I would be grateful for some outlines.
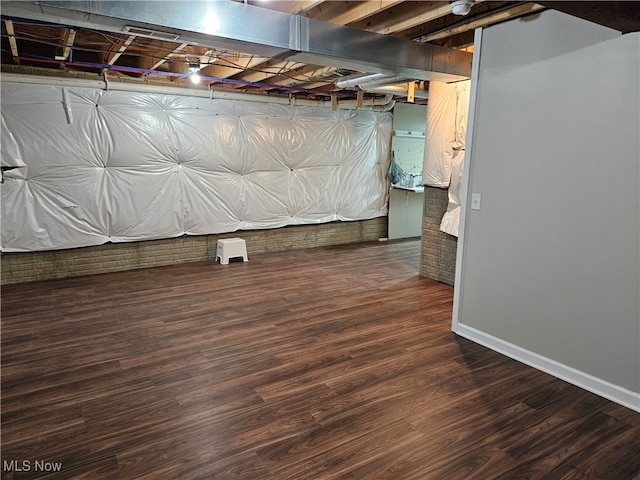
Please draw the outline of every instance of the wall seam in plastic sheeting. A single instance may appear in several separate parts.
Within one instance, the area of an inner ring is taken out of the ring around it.
[[[26,167],[7,172],[7,182],[2,187],[2,249],[7,252],[55,250],[116,242],[170,238],[185,235],[217,234],[242,230],[276,228],[289,225],[321,223],[336,220],[366,220],[387,214],[387,182],[379,167],[390,161],[391,113],[345,110],[257,103],[54,85],[33,85],[3,81],[2,86],[2,156],[12,157],[19,150]],[[61,98],[63,87],[67,107],[73,103],[73,123],[66,122],[66,110],[50,98]],[[39,200],[35,201],[25,183],[37,177]],[[333,128],[336,122],[343,126],[342,132]],[[35,212],[25,219],[25,210]],[[62,207],[71,202],[75,208]]]

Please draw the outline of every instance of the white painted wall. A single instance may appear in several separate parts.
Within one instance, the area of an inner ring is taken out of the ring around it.
[[[394,153],[394,157],[399,166],[407,173],[416,175],[421,174],[423,161],[425,142],[424,136],[426,125],[426,115],[427,107],[424,105],[405,103],[396,103],[393,112],[393,126],[394,134],[392,140],[392,149]],[[402,132],[411,132],[413,136],[403,136]],[[400,131],[400,135],[396,134]]]
[[[491,27],[483,31],[469,167],[468,187],[457,289],[458,300],[454,331],[640,411],[640,103],[640,33],[626,35],[553,11],[546,11],[539,15]],[[473,192],[481,193],[481,211],[468,209]]]
[[[410,175],[421,175],[425,144],[424,136],[426,125],[427,107],[423,105],[406,103],[395,103],[393,114],[393,127],[392,148],[395,160],[403,171]],[[411,191],[401,189],[391,188],[389,192],[388,231],[388,239],[395,239],[421,237],[424,196],[418,176],[413,180],[418,188]],[[405,135],[410,131],[412,135]]]

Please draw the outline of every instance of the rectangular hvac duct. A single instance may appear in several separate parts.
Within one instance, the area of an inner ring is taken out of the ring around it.
[[[424,80],[455,81],[470,77],[471,54],[447,48],[365,31],[231,1],[64,1],[45,0],[36,2],[2,1],[2,15],[115,32],[124,32],[127,27],[155,31],[157,36],[174,37],[181,43],[191,43],[211,48],[231,50],[272,58],[285,58],[306,63],[398,75]]]

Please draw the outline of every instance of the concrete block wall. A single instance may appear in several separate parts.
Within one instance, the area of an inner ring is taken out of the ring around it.
[[[244,231],[217,235],[201,236],[187,236],[171,239],[124,243],[111,243],[99,246],[55,251],[20,253],[3,253],[1,259],[1,283],[5,284],[79,276],[183,263],[215,259],[218,238],[240,237],[246,240],[248,255],[272,252],[378,240],[387,236],[387,216],[369,220],[285,227],[280,229]]]
[[[457,237],[441,232],[439,228],[443,216],[446,211],[448,202],[448,189],[424,186],[424,200],[421,245],[420,275],[437,280],[450,285],[454,285],[457,245]]]

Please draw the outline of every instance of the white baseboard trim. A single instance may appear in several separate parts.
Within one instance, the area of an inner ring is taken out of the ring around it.
[[[617,385],[608,382],[581,371],[515,345],[471,327],[459,323],[454,333],[539,370],[631,409],[640,413],[640,393],[633,392]]]

